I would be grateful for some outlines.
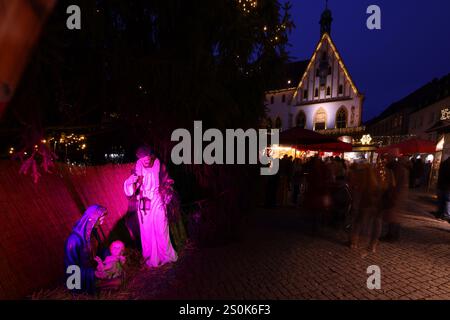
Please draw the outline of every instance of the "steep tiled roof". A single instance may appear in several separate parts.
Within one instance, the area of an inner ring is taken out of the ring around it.
[[[304,73],[305,72],[309,62],[309,60],[290,62],[285,65],[282,72],[282,76],[279,85],[274,88],[270,89],[275,90],[285,89],[297,86]],[[292,82],[288,83],[289,79]]]
[[[439,79],[435,79],[418,89],[402,99],[392,104],[379,115],[366,123],[367,126],[398,112],[406,110],[409,113],[415,112],[449,96],[450,94],[450,74],[449,74]]]

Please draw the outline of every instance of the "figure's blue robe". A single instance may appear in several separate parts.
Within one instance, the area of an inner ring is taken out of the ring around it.
[[[95,292],[95,269],[92,264],[91,258],[88,252],[86,252],[86,245],[82,238],[76,233],[72,233],[66,241],[65,246],[65,255],[64,259],[65,269],[66,271],[69,265],[76,265],[80,268],[81,274],[81,289],[73,289],[73,291],[80,293],[85,292],[91,294]],[[66,277],[71,275],[70,274],[66,274]]]
[[[106,210],[104,207],[97,205],[93,205],[88,208],[82,217],[77,223],[65,243],[65,251],[64,260],[66,279],[72,274],[66,274],[67,268],[71,265],[75,265],[79,267],[81,272],[81,288],[71,290],[74,292],[78,292],[95,293],[95,275],[96,263],[93,259],[96,255],[103,256],[97,252],[93,252],[94,250],[91,245],[91,239],[93,236],[98,240],[100,240],[95,228],[96,223],[101,216],[105,214]]]

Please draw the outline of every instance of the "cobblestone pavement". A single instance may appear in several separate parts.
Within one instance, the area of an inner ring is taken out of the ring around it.
[[[402,212],[402,227],[401,241],[397,243],[381,243],[378,253],[365,256],[362,251],[352,251],[345,245],[344,236],[337,236],[335,232],[326,231],[315,237],[309,236],[303,230],[301,215],[295,209],[258,210],[252,218],[253,222],[244,239],[226,246],[206,249],[186,248],[181,254],[177,263],[154,270],[144,271],[132,280],[133,291],[129,297],[139,299],[450,299],[450,223],[436,220],[428,213],[436,208],[426,196],[415,193],[411,195],[406,210]],[[366,272],[369,265],[378,265],[381,269],[381,290],[370,290],[365,286],[368,276]]]

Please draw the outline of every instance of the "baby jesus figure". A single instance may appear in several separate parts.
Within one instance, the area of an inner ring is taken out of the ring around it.
[[[111,255],[106,257],[103,262],[100,257],[96,256],[94,260],[98,262],[97,268],[95,272],[95,276],[99,279],[113,279],[118,278],[122,275],[123,271],[123,267],[125,263],[126,259],[124,255],[125,246],[123,242],[119,241],[114,241],[110,246]]]

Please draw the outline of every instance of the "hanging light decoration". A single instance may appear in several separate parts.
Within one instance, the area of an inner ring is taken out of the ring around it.
[[[257,7],[257,1],[255,0],[237,0],[237,3],[240,8],[243,12],[247,14]]]

